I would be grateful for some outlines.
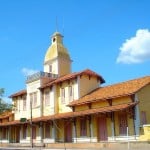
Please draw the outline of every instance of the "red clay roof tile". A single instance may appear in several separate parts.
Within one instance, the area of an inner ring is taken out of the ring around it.
[[[84,74],[97,77],[101,82],[101,83],[105,83],[105,81],[102,76],[99,75],[93,71],[88,69],[87,69],[85,70],[84,70],[80,72],[76,72],[65,75],[60,77],[53,81],[48,83],[48,84],[43,85],[41,88],[49,87],[50,86],[54,84],[62,82],[68,80],[75,78],[80,75],[84,75]]]
[[[52,120],[63,119],[72,118],[81,116],[90,115],[103,112],[103,113],[107,112],[118,111],[126,109],[130,107],[132,107],[136,105],[138,103],[136,102],[132,102],[128,103],[122,104],[110,106],[99,108],[91,109],[80,111],[72,112],[62,113],[46,116],[40,117],[33,119],[33,122],[46,121],[50,120],[54,121]]]
[[[26,90],[22,90],[9,96],[11,98],[23,95],[27,93],[27,91]]]
[[[33,124],[34,123],[42,121],[47,121],[51,120],[51,121],[60,119],[64,119],[77,117],[82,116],[95,114],[103,112],[103,113],[115,111],[125,110],[125,109],[133,107],[138,103],[136,102],[130,102],[132,103],[128,103],[116,105],[110,106],[99,108],[84,110],[83,111],[71,112],[62,113],[46,116],[34,118],[32,120]],[[18,120],[13,121],[4,123],[0,123],[0,126],[8,126],[12,125],[21,124],[30,123],[30,119],[28,119],[28,121],[23,123]]]
[[[126,82],[118,83],[116,84],[103,87],[101,87],[97,89],[83,97],[77,100],[72,101],[68,106],[72,106],[79,105],[87,103],[90,103],[96,101],[102,100],[111,99],[124,96],[131,95],[135,93],[143,87],[150,83],[150,76],[146,76],[146,77],[136,79],[127,81]]]

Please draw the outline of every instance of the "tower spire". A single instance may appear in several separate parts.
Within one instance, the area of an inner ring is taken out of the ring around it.
[[[56,32],[58,32],[58,24],[57,15],[56,18]]]

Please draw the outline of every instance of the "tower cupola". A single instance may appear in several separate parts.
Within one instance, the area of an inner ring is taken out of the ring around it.
[[[56,32],[52,35],[51,40],[51,44],[46,53],[44,61],[44,72],[46,72],[56,74],[59,76],[61,76],[67,74],[71,72],[71,61],[70,56],[68,52],[68,51],[63,44],[63,36],[58,32]]]
[[[63,43],[63,37],[59,32],[55,32],[52,36],[52,44],[57,43],[55,42],[59,43]]]

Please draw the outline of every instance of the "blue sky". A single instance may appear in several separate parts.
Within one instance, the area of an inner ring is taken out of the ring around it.
[[[72,72],[79,71],[88,68],[102,75],[106,81],[106,85],[144,76],[150,75],[150,49],[150,18],[149,20],[150,13],[149,8],[150,4],[149,0],[101,0],[21,0],[23,1],[15,0],[0,0],[0,67],[1,71],[0,76],[0,87],[5,88],[5,97],[6,97],[20,90],[25,89],[25,84],[26,74],[39,70],[43,70],[43,63],[45,54],[51,42],[50,37],[56,30],[56,29],[64,35],[64,43],[68,50],[73,61],[72,66]],[[56,25],[56,17],[57,19],[57,28]]]

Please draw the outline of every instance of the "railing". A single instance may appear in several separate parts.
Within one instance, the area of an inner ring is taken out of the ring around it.
[[[40,71],[41,72],[38,72],[32,75],[27,76],[26,83],[29,83],[37,80],[41,78],[42,77],[56,78],[59,76],[56,74],[49,73]]]

